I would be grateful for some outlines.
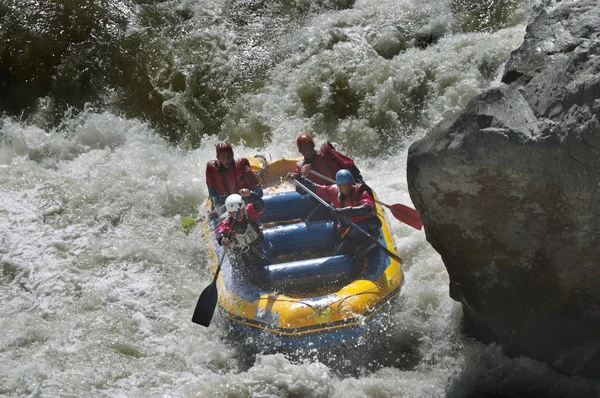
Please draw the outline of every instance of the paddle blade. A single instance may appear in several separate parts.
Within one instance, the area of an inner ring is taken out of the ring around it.
[[[388,206],[395,218],[404,223],[418,230],[421,230],[423,225],[420,216],[416,210],[404,205],[400,204],[396,204]]]
[[[211,284],[207,286],[201,294],[199,298],[192,318],[192,322],[203,326],[208,327],[211,321],[217,304],[218,298],[218,292],[216,284],[216,277]]]

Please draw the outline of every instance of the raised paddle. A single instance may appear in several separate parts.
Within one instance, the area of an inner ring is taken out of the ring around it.
[[[311,169],[309,172],[314,175],[332,184],[335,184],[336,182],[335,180],[324,175]]]
[[[345,223],[350,226],[354,228],[360,233],[372,241],[376,244],[387,254],[401,263],[402,263],[402,259],[398,256],[392,252],[383,245],[376,239],[356,224],[351,221],[347,218],[341,215],[340,219]],[[336,210],[331,205],[321,198],[316,194],[310,190],[297,180],[294,182],[299,186],[305,191],[312,196],[323,205],[327,207],[332,213]]]
[[[208,327],[211,321],[217,304],[218,298],[217,279],[225,256],[227,251],[225,247],[219,261],[218,266],[212,282],[205,288],[199,297],[192,318],[192,322],[203,326]],[[239,208],[231,224],[231,230],[237,219],[240,210]]]
[[[423,224],[419,214],[416,210],[402,204],[398,204],[388,205],[378,200],[374,201],[391,210],[392,215],[397,219],[402,222],[418,230],[422,229]]]
[[[419,215],[417,211],[405,205],[400,204],[388,205],[378,200],[374,200],[379,204],[391,210],[394,217],[398,220],[416,229],[421,230],[423,225]],[[327,181],[333,184],[336,181],[322,174],[312,170],[310,170],[310,173]]]

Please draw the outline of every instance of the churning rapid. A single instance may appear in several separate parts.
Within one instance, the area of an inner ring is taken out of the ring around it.
[[[104,396],[109,397],[447,397],[600,396],[600,385],[589,379],[560,375],[534,359],[505,357],[498,347],[473,341],[461,333],[461,306],[448,297],[448,274],[439,256],[426,241],[424,234],[390,218],[398,253],[405,259],[406,281],[399,298],[370,341],[360,341],[325,352],[309,348],[293,353],[276,353],[256,342],[254,353],[245,348],[254,342],[232,340],[218,313],[209,329],[190,322],[197,297],[211,280],[199,230],[187,235],[180,228],[180,219],[195,215],[208,194],[204,178],[205,163],[214,157],[214,145],[223,138],[234,143],[236,158],[260,153],[272,158],[298,156],[294,138],[301,132],[311,133],[319,143],[327,140],[355,159],[365,179],[385,202],[411,204],[406,184],[406,147],[444,117],[460,110],[472,97],[496,83],[509,54],[521,44],[534,4],[527,1],[371,0],[266,1],[100,1],[96,2],[12,0],[0,6],[0,110],[5,113],[0,122],[0,395],[10,397]]]

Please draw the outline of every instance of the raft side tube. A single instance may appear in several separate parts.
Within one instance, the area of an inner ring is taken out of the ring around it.
[[[290,191],[266,195],[263,198],[265,205],[265,210],[260,216],[260,221],[263,223],[278,222],[296,219],[305,219],[319,203],[309,195],[301,195],[294,191]]]
[[[264,267],[265,277],[269,284],[276,288],[287,288],[292,287],[296,288],[309,287],[313,289],[317,287],[322,287],[348,278],[352,270],[352,257],[347,255],[334,256],[303,260],[270,265]]]
[[[293,224],[278,226],[264,229],[263,232],[265,241],[264,246],[266,253],[271,257],[288,254],[305,252],[332,251],[335,246],[335,224],[331,221],[318,221],[306,223],[302,222]]]

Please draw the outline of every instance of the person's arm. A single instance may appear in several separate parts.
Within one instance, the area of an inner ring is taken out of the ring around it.
[[[259,183],[258,178],[250,166],[249,162],[246,158],[242,158],[237,161],[237,166],[242,173],[241,180],[242,184],[241,188],[248,188],[251,192],[251,200],[261,199],[263,196],[263,190]]]
[[[222,221],[221,221],[215,230],[215,234],[218,244],[223,246],[223,239],[226,238],[227,240],[231,239],[232,231],[230,227],[230,223],[228,218]]]
[[[259,221],[259,216],[263,213],[265,209],[264,202],[262,199],[259,199],[254,201],[246,206],[246,213],[247,215],[252,221],[257,222]]]
[[[291,177],[293,180],[297,180],[301,184],[312,192],[316,194],[317,184],[306,178],[301,176],[300,174],[296,174]],[[296,192],[300,193],[301,195],[308,194],[305,190],[298,185],[296,185]]]
[[[224,205],[227,195],[219,195],[217,192],[216,188],[213,186],[209,186],[208,191],[209,191],[209,195],[211,199],[211,203],[213,208]]]
[[[373,212],[373,208],[366,204],[362,204],[357,206],[349,206],[342,208],[337,208],[334,212],[334,216],[341,217],[339,216],[350,217],[357,217],[369,215]]]
[[[212,173],[213,161],[209,161],[206,166],[205,173],[205,178],[208,189],[210,190],[211,187],[215,185],[212,177]]]
[[[252,201],[262,200],[263,194],[263,190],[261,186],[259,185],[258,185],[251,189],[251,192],[250,197]]]
[[[301,171],[302,165],[303,167],[304,162],[305,161],[301,160],[296,163],[294,168],[292,172],[296,174],[299,174]]]
[[[293,178],[304,186],[323,199],[329,202],[334,202],[339,192],[337,186],[333,185],[323,185],[317,184],[308,179],[301,176],[301,175],[297,175]],[[299,186],[296,186],[296,191],[301,194],[308,194],[305,190]]]
[[[222,195],[218,193],[216,186],[216,181],[214,181],[215,175],[218,171],[218,167],[214,160],[208,162],[206,168],[205,176],[209,195],[211,199],[211,203],[213,208],[225,205],[226,195]]]
[[[359,205],[355,206],[349,206],[341,208],[336,209],[334,214],[335,216],[356,217],[366,216],[372,214],[375,207],[374,202],[372,197],[366,189],[361,195],[359,201]]]
[[[264,212],[265,205],[264,201],[261,197],[260,199],[253,200],[251,204],[252,204],[253,209],[262,213],[263,210]]]

